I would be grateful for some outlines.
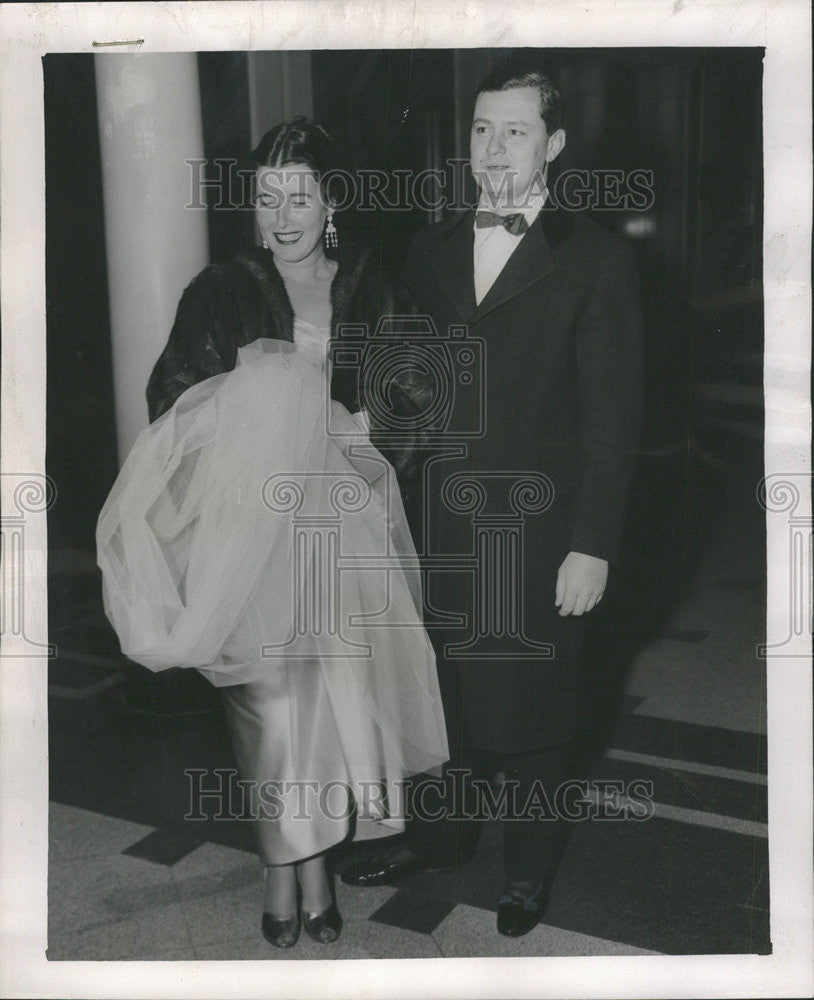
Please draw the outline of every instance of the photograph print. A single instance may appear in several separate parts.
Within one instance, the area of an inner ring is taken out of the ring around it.
[[[764,467],[763,48],[596,47],[49,53],[42,60],[45,114],[48,518],[49,961],[770,955],[766,697],[766,513],[781,501]]]

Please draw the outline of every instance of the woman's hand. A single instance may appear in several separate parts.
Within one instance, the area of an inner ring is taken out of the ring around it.
[[[560,608],[559,616],[578,615],[591,611],[602,598],[607,581],[608,569],[608,561],[582,553],[572,551],[567,556],[559,568],[556,586],[555,605]]]

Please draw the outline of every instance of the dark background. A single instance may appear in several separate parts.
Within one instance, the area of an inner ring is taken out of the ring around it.
[[[648,216],[649,231],[637,237],[629,232],[630,213],[596,211],[596,215],[631,241],[639,257],[646,325],[647,449],[697,445],[718,448],[708,414],[691,405],[695,385],[703,380],[760,386],[762,349],[761,234],[762,168],[761,115],[762,49],[570,49],[539,53],[565,93],[567,144],[557,163],[560,169],[648,169],[654,172],[655,206]],[[51,512],[52,547],[92,547],[95,519],[117,470],[114,427],[102,197],[93,55],[58,54],[44,57],[47,223],[48,472],[58,484],[58,500]],[[381,170],[443,168],[448,159],[465,155],[473,93],[455,104],[453,81],[455,52],[450,50],[313,52],[314,117],[347,144],[356,166]],[[208,159],[242,156],[251,148],[246,58],[244,53],[201,53],[199,60],[205,151]],[[342,223],[376,245],[393,268],[398,267],[410,236],[433,217],[417,208],[405,212],[365,214]],[[249,212],[209,211],[210,257],[220,260],[254,239]],[[483,50],[467,56],[484,69],[519,52]]]

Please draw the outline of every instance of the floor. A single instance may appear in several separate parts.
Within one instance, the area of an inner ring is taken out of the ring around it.
[[[739,434],[730,445],[725,427],[719,440],[644,458],[639,476],[628,544],[629,569],[592,623],[591,665],[586,674],[582,716],[592,780],[652,782],[653,815],[640,822],[581,822],[575,828],[543,922],[523,939],[504,939],[495,932],[494,906],[501,889],[498,827],[487,825],[475,859],[453,875],[413,875],[394,886],[351,888],[335,880],[345,929],[335,945],[317,945],[304,936],[292,952],[275,951],[259,935],[261,875],[249,824],[236,820],[184,820],[190,792],[184,768],[227,769],[234,766],[218,695],[195,673],[155,675],[123,659],[103,615],[92,553],[66,548],[51,553],[51,638],[59,647],[50,674],[50,764],[49,959],[275,959],[752,953],[769,953],[765,677],[755,650],[763,635],[765,611],[762,513],[753,496],[760,473],[760,442]],[[336,872],[350,862],[353,849],[343,848],[332,859]]]

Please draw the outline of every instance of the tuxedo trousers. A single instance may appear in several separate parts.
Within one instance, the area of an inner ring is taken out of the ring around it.
[[[557,789],[575,775],[575,740],[579,685],[583,651],[584,623],[581,616],[560,616],[552,602],[558,559],[535,565],[539,579],[547,579],[548,599],[544,601],[532,586],[533,601],[524,593],[524,618],[536,640],[550,644],[550,658],[517,660],[501,658],[499,650],[493,658],[454,656],[461,637],[450,628],[429,629],[435,651],[450,754],[441,783],[427,776],[414,778],[409,785],[407,843],[418,855],[465,861],[472,856],[485,821],[498,818],[502,826],[504,865],[507,881],[540,883],[553,880],[572,825],[556,810]],[[474,592],[461,587],[453,574],[445,574],[436,594],[430,586],[430,603],[447,610],[465,610],[477,622]]]
[[[504,870],[508,882],[552,882],[573,826],[558,808],[558,789],[578,776],[579,753],[575,737],[576,699],[570,695],[580,675],[582,629],[580,619],[560,618],[564,628],[557,646],[559,670],[568,674],[567,692],[531,686],[524,701],[521,690],[501,688],[501,675],[512,674],[511,665],[476,663],[454,664],[443,656],[443,636],[435,635],[439,680],[445,716],[450,755],[441,780],[425,775],[413,778],[408,789],[408,822],[404,838],[411,849],[422,857],[464,863],[473,856],[485,821],[499,819],[502,828]],[[527,735],[518,743],[512,734],[512,719],[515,715]],[[552,720],[549,726],[530,726],[547,713]],[[549,696],[550,705],[534,706],[528,702]]]
[[[502,827],[504,869],[507,882],[525,884],[531,889],[542,883],[548,887],[553,880],[573,826],[562,813],[560,790],[576,777],[577,755],[572,741],[557,746],[524,753],[503,753],[463,748],[461,753],[449,762],[442,781],[426,777],[414,779],[410,789],[410,820],[406,833],[407,843],[414,852],[428,859],[439,858],[457,865],[472,859],[484,821],[499,819]]]

